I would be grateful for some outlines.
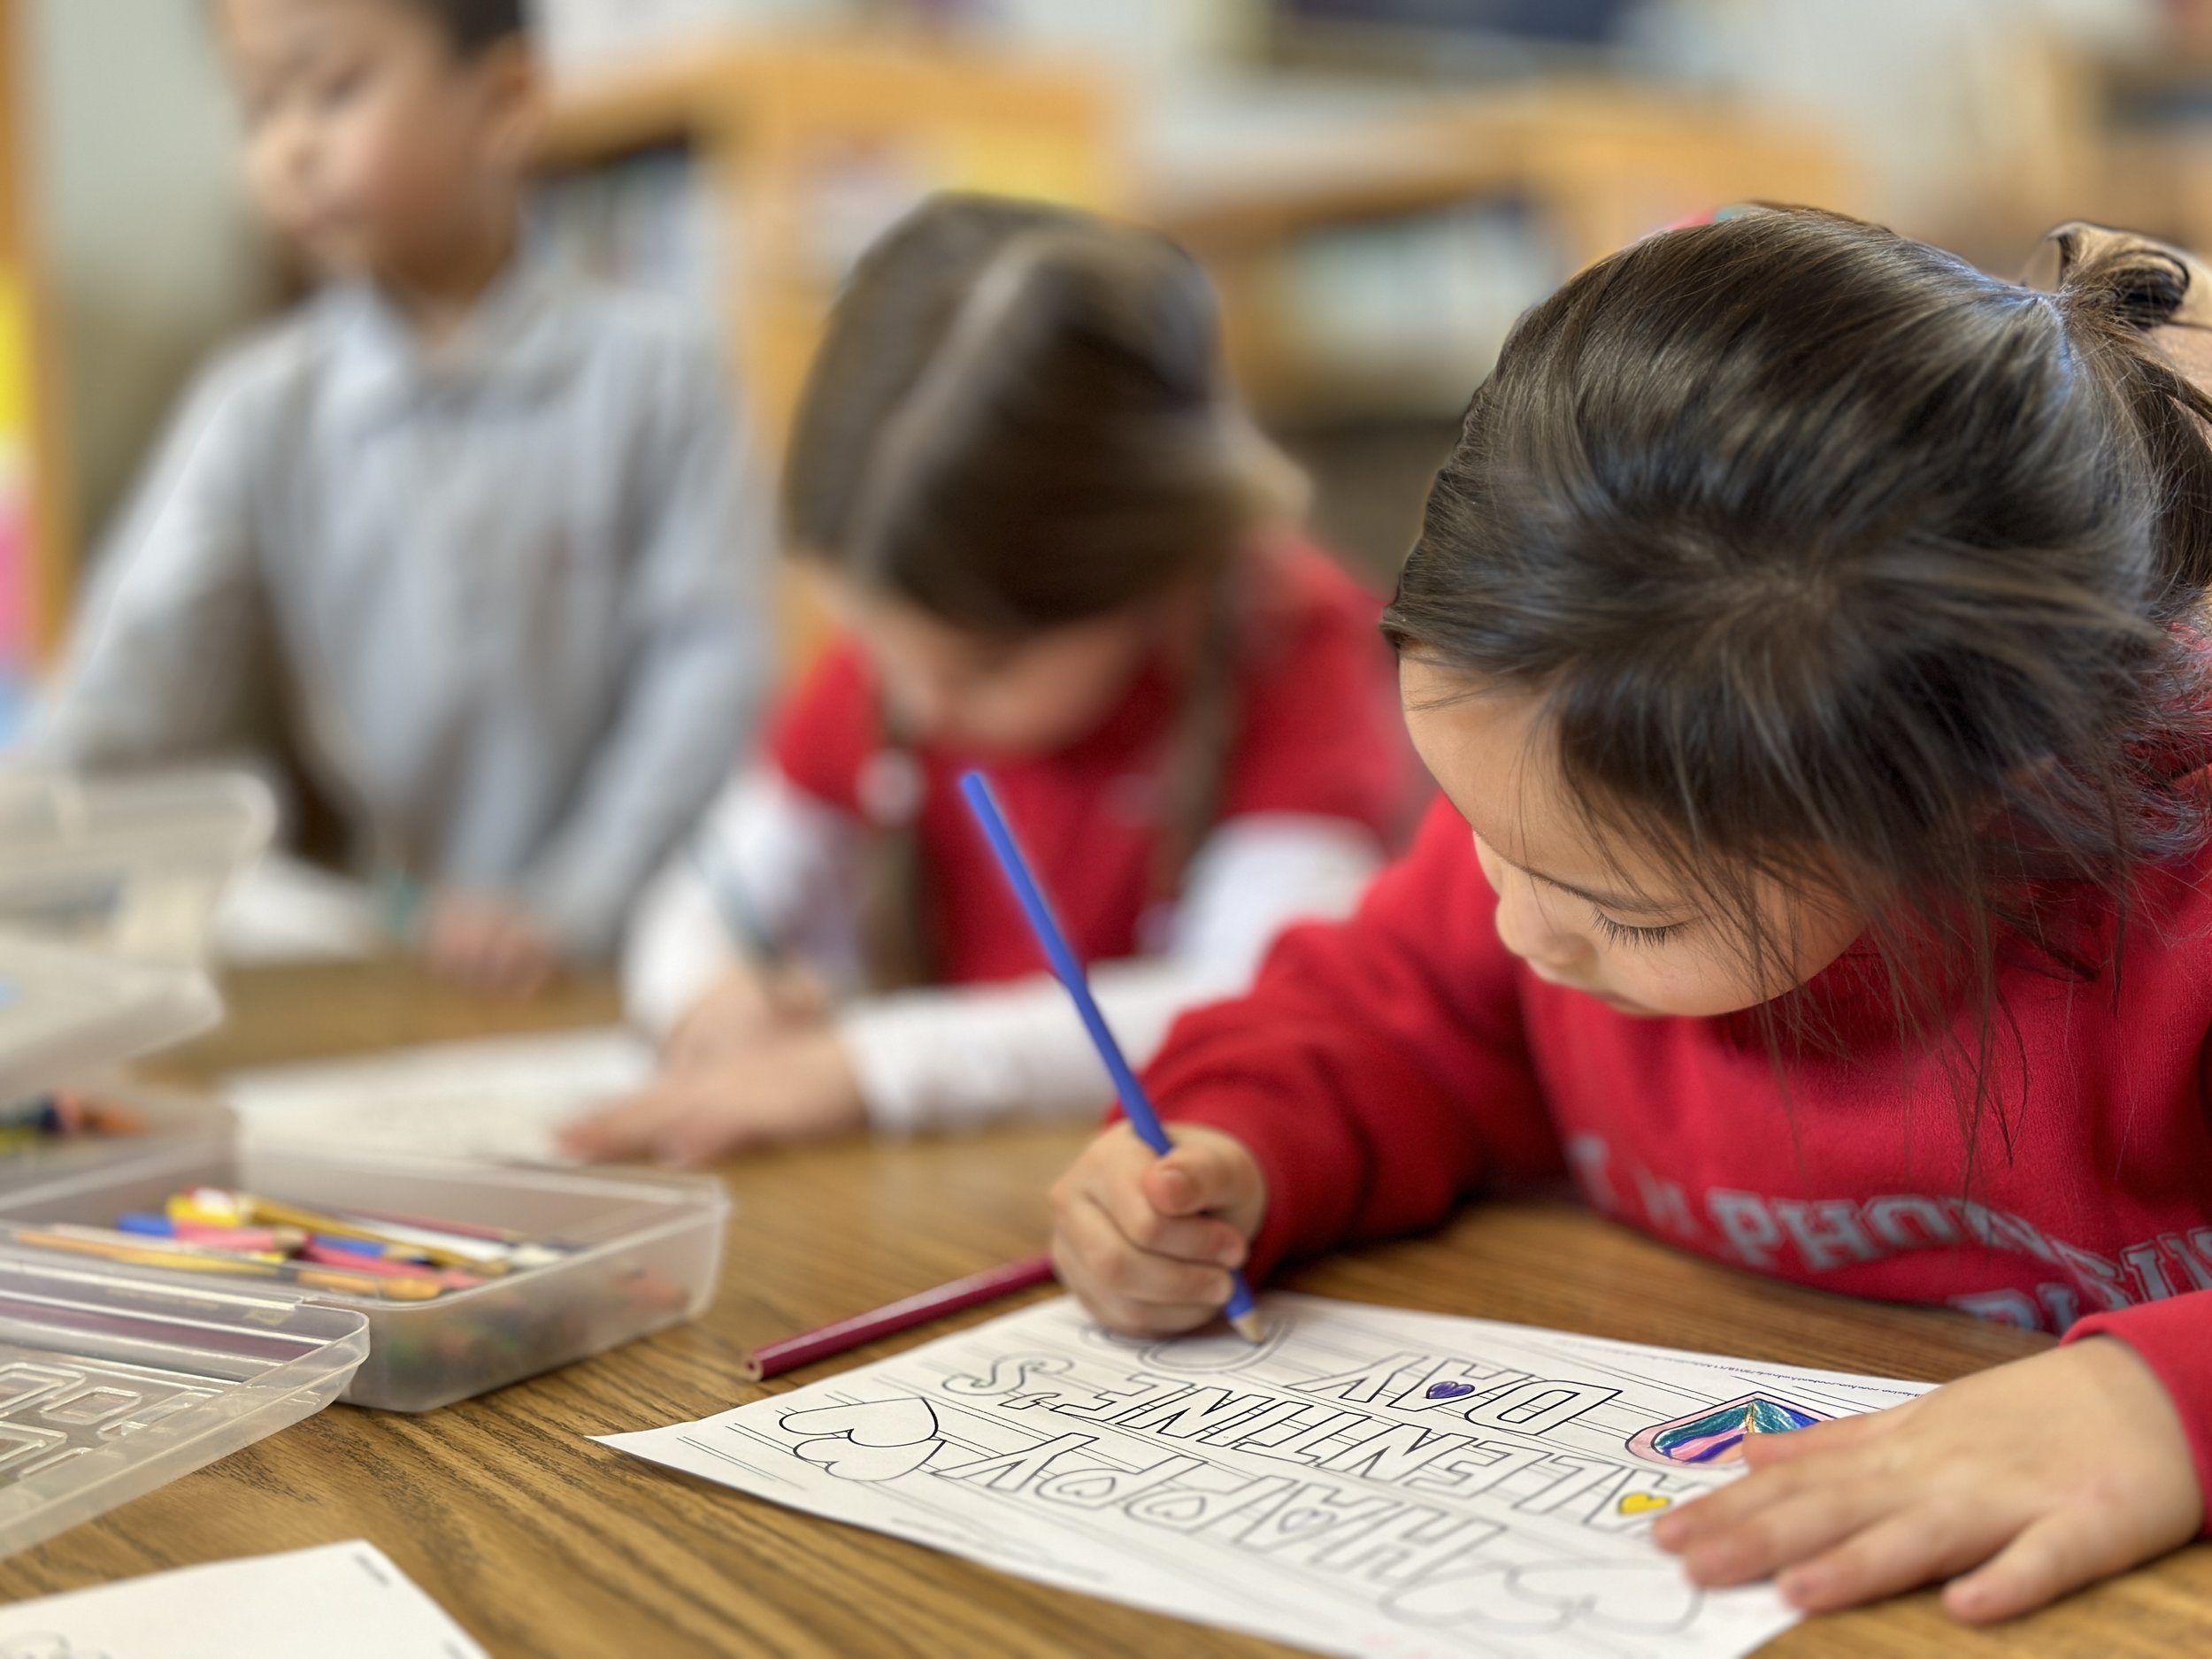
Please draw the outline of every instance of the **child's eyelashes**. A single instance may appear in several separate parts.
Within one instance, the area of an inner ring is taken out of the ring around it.
[[[1635,947],[1652,947],[1669,941],[1686,931],[1688,923],[1680,922],[1652,926],[1638,926],[1619,922],[1599,911],[1592,910],[1593,919],[1601,935],[1609,942]]]

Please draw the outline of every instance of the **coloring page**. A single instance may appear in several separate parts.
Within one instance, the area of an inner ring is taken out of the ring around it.
[[[1280,1293],[1263,1300],[1268,1340],[1256,1348],[1225,1332],[1148,1344],[1107,1334],[1064,1297],[872,1365],[694,1423],[604,1438],[606,1444],[787,1506],[904,1538],[1054,1585],[1324,1652],[1390,1659],[1671,1659],[1746,1654],[1796,1618],[1770,1587],[1701,1593],[1647,1537],[1654,1517],[1733,1477],[1745,1438],[1900,1403],[1927,1386],[1802,1370]]]
[[[655,1064],[650,1046],[626,1030],[587,1030],[428,1045],[348,1058],[234,1072],[224,1079],[223,1091],[250,1141],[396,1152],[472,1160],[566,1163],[557,1139],[565,1124],[649,1081]]]
[[[182,1569],[0,1607],[0,1659],[488,1659],[484,1651],[374,1545],[357,1541]]]

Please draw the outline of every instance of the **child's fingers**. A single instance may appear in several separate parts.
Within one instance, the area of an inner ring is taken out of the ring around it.
[[[1104,1184],[1092,1194],[1094,1203],[1103,1210],[1125,1239],[1139,1249],[1160,1256],[1230,1268],[1240,1266],[1249,1251],[1245,1239],[1225,1222],[1203,1215],[1174,1216],[1164,1214],[1148,1200],[1141,1182],[1110,1182]]]
[[[569,1154],[595,1162],[648,1154],[677,1108],[665,1087],[649,1087],[597,1112],[566,1125],[559,1133],[560,1144]]]
[[[1205,1325],[1220,1316],[1219,1303],[1162,1304],[1140,1302],[1103,1289],[1092,1279],[1088,1263],[1080,1258],[1064,1234],[1056,1234],[1052,1248],[1056,1275],[1098,1323],[1125,1336],[1149,1338],[1169,1337]]]
[[[1087,1279],[1106,1294],[1131,1302],[1172,1306],[1225,1305],[1231,1293],[1230,1275],[1223,1269],[1144,1251],[1126,1238],[1106,1210],[1094,1203],[1077,1204],[1060,1218],[1059,1233],[1085,1267]]]
[[[1854,1450],[1888,1435],[1901,1425],[1916,1401],[1879,1411],[1837,1418],[1786,1432],[1748,1435],[1742,1448],[1745,1465],[1755,1471],[1775,1467],[1807,1457]]]
[[[1899,1501],[1893,1482],[1863,1479],[1839,1484],[1828,1484],[1793,1494],[1719,1530],[1704,1532],[1683,1554],[1684,1569],[1694,1582],[1710,1588],[1762,1580],[1794,1563],[1803,1562],[1834,1545],[1895,1508]]]
[[[1232,1217],[1244,1216],[1256,1207],[1257,1169],[1249,1153],[1233,1140],[1214,1134],[1179,1141],[1171,1153],[1156,1160],[1139,1178],[1143,1195],[1152,1207],[1169,1217],[1187,1217],[1209,1212]]]
[[[1982,1504],[1979,1494],[1962,1494],[1956,1496],[1921,1501],[1865,1528],[1819,1555],[1779,1575],[1776,1587],[1792,1604],[1809,1611],[1831,1611],[1899,1594],[1960,1571],[1986,1558],[2004,1534],[2006,1525]]]
[[[2096,1580],[2127,1569],[2159,1548],[2108,1508],[2079,1503],[2045,1514],[2016,1534],[1993,1558],[1947,1587],[1942,1600],[1947,1611],[1965,1623],[1983,1624],[2016,1617]]]
[[[1662,1549],[1685,1554],[1702,1541],[1731,1532],[1769,1507],[1788,1502],[1821,1483],[1816,1466],[1809,1479],[1805,1464],[1792,1464],[1749,1476],[1665,1513],[1655,1524],[1651,1537]]]
[[[720,1095],[710,1072],[671,1087],[671,1110],[653,1143],[655,1161],[677,1167],[689,1168],[714,1163],[757,1146],[766,1139],[752,1118],[741,1110],[741,1103]]]

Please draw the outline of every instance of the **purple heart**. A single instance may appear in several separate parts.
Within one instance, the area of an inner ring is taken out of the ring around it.
[[[1475,1385],[1463,1381],[1443,1381],[1431,1385],[1426,1391],[1426,1397],[1434,1400],[1447,1400],[1463,1397],[1476,1393]]]

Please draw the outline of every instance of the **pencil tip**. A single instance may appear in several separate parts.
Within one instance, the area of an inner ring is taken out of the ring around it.
[[[1229,1321],[1233,1330],[1248,1342],[1256,1346],[1263,1342],[1264,1328],[1256,1309],[1232,1316]]]

